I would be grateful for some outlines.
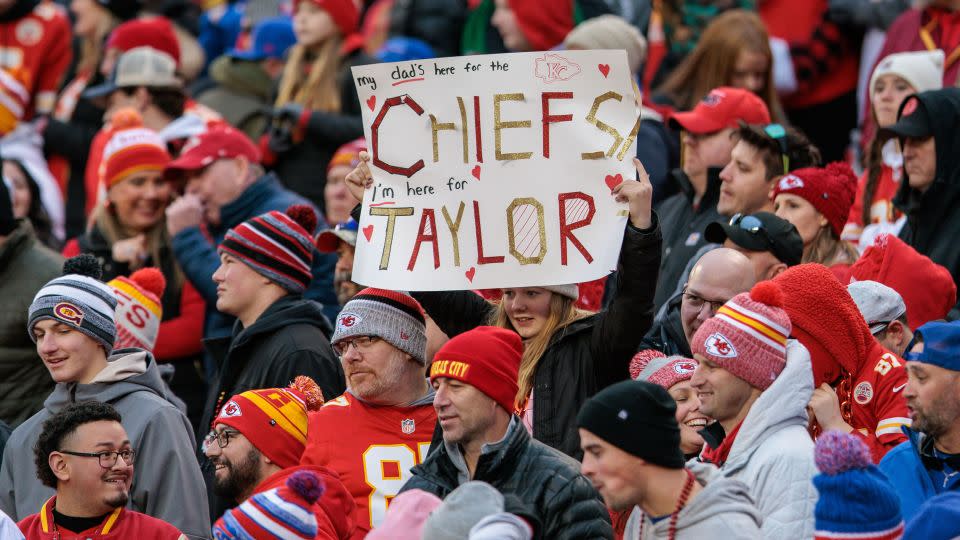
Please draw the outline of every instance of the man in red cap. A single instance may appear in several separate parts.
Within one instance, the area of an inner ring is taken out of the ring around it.
[[[503,328],[481,326],[452,338],[436,354],[430,369],[430,380],[436,392],[433,403],[443,434],[443,445],[412,471],[414,475],[401,490],[420,489],[444,498],[463,483],[473,480],[486,482],[505,494],[513,494],[529,507],[541,522],[543,538],[560,539],[609,537],[612,533],[609,517],[598,494],[587,479],[580,474],[577,462],[532,438],[514,412],[514,402],[518,389],[518,373],[523,347],[519,335]]]
[[[275,174],[265,174],[259,163],[261,153],[245,135],[232,127],[221,125],[190,139],[179,157],[168,165],[164,172],[165,178],[185,182],[185,195],[172,203],[166,210],[167,226],[175,255],[185,275],[207,303],[205,338],[230,336],[234,318],[217,311],[217,285],[210,279],[221,263],[216,248],[222,243],[228,230],[251,218],[272,211],[283,211],[296,203],[313,207],[307,200],[284,188]],[[304,293],[304,297],[320,301],[324,306],[324,314],[331,319],[335,318],[338,307],[332,284],[333,269],[336,259],[332,255],[316,254],[311,265],[312,280]]]
[[[669,121],[675,128],[681,130],[682,158],[681,168],[673,170],[670,175],[680,186],[680,192],[664,200],[657,209],[664,235],[663,252],[655,303],[659,308],[677,291],[680,278],[689,261],[706,242],[704,232],[707,225],[720,219],[717,206],[721,188],[720,171],[729,161],[735,141],[732,137],[740,123],[767,124],[771,119],[764,101],[748,90],[727,87],[713,89],[692,111],[674,114]]]
[[[215,467],[212,490],[232,506],[237,505],[259,493],[284,485],[287,479],[299,470],[309,470],[321,478],[325,486],[323,494],[313,506],[321,538],[348,539],[355,529],[353,517],[355,503],[335,472],[323,467],[298,465],[305,447],[308,413],[317,410],[323,403],[323,396],[318,387],[310,377],[300,376],[287,388],[274,388],[246,391],[230,398],[215,419],[211,430],[203,440],[204,455]],[[221,515],[225,507],[212,509],[215,516]]]

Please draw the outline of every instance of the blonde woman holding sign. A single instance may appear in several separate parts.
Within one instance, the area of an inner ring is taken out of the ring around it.
[[[651,207],[652,190],[648,176],[638,159],[634,159],[638,181],[625,181],[615,187],[610,195],[629,205],[629,220],[624,233],[619,259],[617,293],[607,309],[598,313],[585,312],[574,307],[579,293],[575,284],[505,288],[500,303],[492,303],[469,291],[419,292],[412,293],[439,327],[451,338],[480,325],[489,324],[516,331],[524,341],[525,348],[520,367],[516,411],[536,439],[577,459],[582,458],[575,418],[582,404],[602,388],[629,377],[629,363],[642,338],[652,324],[654,296],[661,253],[661,235],[657,218]],[[368,153],[360,152],[361,163],[345,178],[352,193],[359,200],[373,183]],[[359,205],[354,211],[354,217],[359,220]]]

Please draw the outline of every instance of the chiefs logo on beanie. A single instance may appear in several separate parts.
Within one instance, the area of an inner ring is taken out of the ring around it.
[[[776,185],[774,191],[774,198],[782,192],[798,196],[809,202],[827,220],[834,235],[839,238],[855,199],[858,180],[848,164],[841,162],[829,163],[825,168],[805,168],[796,170],[782,178]]]

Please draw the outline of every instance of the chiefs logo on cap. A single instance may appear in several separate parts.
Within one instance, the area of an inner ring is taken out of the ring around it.
[[[239,405],[234,401],[231,400],[224,406],[220,414],[220,417],[228,418],[231,417],[238,417],[242,415],[242,412]]]
[[[705,346],[706,351],[713,356],[723,358],[734,358],[738,356],[738,353],[730,341],[726,337],[719,333],[713,333],[706,339]]]
[[[340,315],[338,319],[338,326],[345,328],[351,328],[362,321],[362,317],[353,313],[345,313]]]
[[[804,187],[804,183],[802,179],[794,175],[790,174],[783,177],[779,182],[779,188],[781,191],[785,191],[802,188]]]
[[[717,90],[712,91],[702,99],[702,103],[708,106],[713,107],[721,103],[726,96],[724,92]]]
[[[907,101],[904,105],[901,114],[901,118],[906,117],[912,114],[917,110],[919,101],[917,98],[912,98]]]
[[[695,371],[698,365],[694,362],[686,361],[679,361],[674,363],[673,368],[676,373],[680,375],[683,375],[691,373]]]
[[[80,326],[84,317],[84,312],[76,306],[68,302],[61,302],[54,307],[53,312],[57,318],[75,325]]]

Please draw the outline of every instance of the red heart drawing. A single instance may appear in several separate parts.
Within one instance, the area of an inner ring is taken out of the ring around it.
[[[371,95],[366,101],[366,103],[372,112],[375,108],[376,101],[376,97],[375,95]]]
[[[623,182],[623,178],[621,174],[616,174],[615,176],[611,175],[605,175],[605,183],[612,192],[615,187]]]
[[[610,66],[607,64],[598,64],[598,69],[606,79],[608,75],[610,70]]]
[[[476,165],[472,170],[471,172],[474,177],[479,181],[480,179],[481,169],[479,165]]]
[[[367,226],[362,229],[365,236],[368,242],[370,241],[372,236],[373,230],[374,228],[372,224]]]
[[[476,271],[475,267],[472,267],[466,271],[465,274],[466,278],[472,283],[473,279],[475,275]]]

